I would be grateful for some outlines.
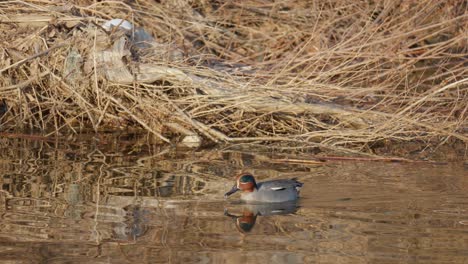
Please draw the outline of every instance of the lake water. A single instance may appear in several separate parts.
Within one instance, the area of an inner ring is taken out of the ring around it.
[[[147,144],[143,137],[114,136],[93,140],[57,142],[51,141],[3,138],[0,142],[0,263],[466,263],[468,256],[468,167],[462,163],[445,164],[336,161],[319,164],[297,164],[279,161],[280,156],[269,153],[252,153],[217,149],[199,151],[177,150]],[[234,183],[231,177],[243,169],[253,172],[257,180],[298,177],[304,184],[298,204],[276,205],[248,205],[240,203],[238,193],[226,200],[222,196]]]

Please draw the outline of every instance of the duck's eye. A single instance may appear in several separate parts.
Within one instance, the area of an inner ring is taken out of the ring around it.
[[[254,182],[254,179],[252,175],[245,175],[241,177],[239,181],[242,183]]]

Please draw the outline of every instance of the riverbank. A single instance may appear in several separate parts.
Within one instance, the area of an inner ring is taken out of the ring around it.
[[[35,131],[45,137],[63,137],[91,130],[97,132],[107,131],[142,130],[152,135],[154,143],[181,144],[187,147],[221,146],[259,148],[272,148],[276,151],[317,152],[323,151],[368,156],[407,156],[414,152],[421,153],[449,149],[466,158],[468,96],[466,58],[466,16],[462,0],[436,4],[431,1],[402,1],[389,4],[360,2],[349,6],[339,1],[318,5],[295,2],[276,4],[259,1],[219,3],[177,1],[155,4],[152,0],[130,3],[83,1],[74,5],[43,1],[5,1],[1,3],[0,31],[8,33],[1,36],[0,65],[0,130],[3,134]],[[109,28],[103,25],[112,19],[123,19],[132,24],[130,30],[122,29],[122,23]]]

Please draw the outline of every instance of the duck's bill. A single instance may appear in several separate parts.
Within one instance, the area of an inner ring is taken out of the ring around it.
[[[231,195],[238,191],[239,189],[238,190],[237,185],[234,185],[231,190],[226,193],[225,193],[224,197],[226,198]]]

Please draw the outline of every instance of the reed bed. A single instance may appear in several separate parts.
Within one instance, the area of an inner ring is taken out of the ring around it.
[[[71,3],[41,0],[0,2],[0,110],[0,130],[5,132],[30,130],[39,131],[46,136],[66,135],[71,133],[138,128],[146,131],[162,142],[173,143],[189,141],[251,147],[266,146],[281,150],[303,151],[316,148],[350,153],[391,155],[377,150],[397,143],[420,142],[422,150],[455,143],[467,145],[468,73],[468,7],[464,0],[442,1],[358,1],[222,1],[155,1],[143,0],[119,2],[82,0]],[[131,36],[117,29],[105,30],[102,26],[104,22],[116,18],[125,19],[155,38],[141,47],[130,41]]]

